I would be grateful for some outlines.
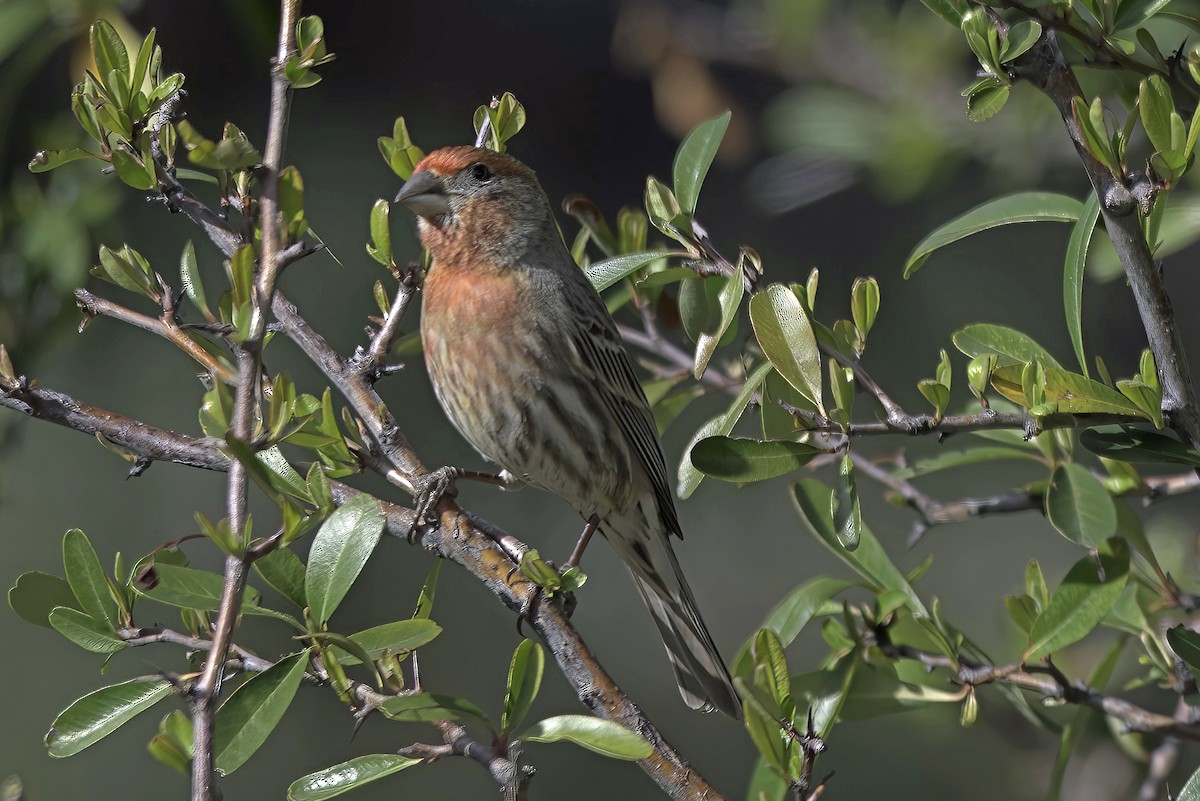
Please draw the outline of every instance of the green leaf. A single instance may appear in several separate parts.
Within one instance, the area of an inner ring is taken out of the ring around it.
[[[1200,801],[1200,769],[1197,769],[1188,779],[1183,787],[1175,797],[1174,801]]]
[[[1151,144],[1157,151],[1166,153],[1173,150],[1171,127],[1171,117],[1175,110],[1174,103],[1169,85],[1161,75],[1154,74],[1143,80],[1139,88],[1139,108],[1141,120]]]
[[[212,321],[216,319],[208,307],[205,293],[198,268],[194,246],[190,238],[185,245],[180,258],[180,270],[182,286],[185,293],[206,319]]]
[[[963,327],[952,335],[952,341],[959,350],[970,357],[993,354],[997,357],[997,367],[1013,364],[1026,364],[1036,360],[1047,367],[1061,367],[1056,359],[1030,337],[1009,327],[979,323],[974,323]]]
[[[90,29],[89,42],[99,75],[106,80],[105,87],[117,100],[127,100],[131,78],[128,52],[121,38],[115,29],[108,21],[101,19],[93,23]],[[108,86],[107,77],[114,71],[120,79],[120,86]]]
[[[288,801],[324,801],[361,786],[423,762],[419,759],[413,759],[392,754],[374,754],[361,756],[300,778],[290,785],[287,796]]]
[[[33,173],[47,172],[65,164],[84,158],[96,158],[93,154],[79,148],[69,148],[61,150],[47,150],[39,151],[30,161],[27,166],[28,170]]]
[[[1026,19],[1018,22],[1010,27],[1005,37],[1000,59],[1002,63],[1011,62],[1026,52],[1036,44],[1041,35],[1042,29],[1040,24],[1034,20]]]
[[[1136,27],[1145,22],[1168,4],[1171,0],[1122,0],[1116,12],[1113,22],[1113,31],[1119,31]]]
[[[78,529],[70,529],[63,539],[63,556],[66,579],[82,610],[94,619],[104,624],[111,630],[115,631],[117,623],[116,605],[107,579],[94,549],[84,533]]]
[[[811,322],[795,294],[786,286],[774,283],[764,291],[754,295],[749,302],[749,313],[756,337],[765,354],[780,375],[824,414],[822,399],[822,376],[820,354]]]
[[[941,420],[948,405],[950,397],[950,391],[948,387],[931,379],[925,379],[918,382],[917,388],[920,392],[929,402],[934,407],[936,419]]]
[[[1129,550],[1123,539],[1111,538],[1101,545],[1098,552],[1099,560],[1090,554],[1075,563],[1051,597],[1049,604],[1040,614],[1031,633],[1031,644],[1024,657],[1027,662],[1046,657],[1080,640],[1098,626],[1123,591],[1129,572]]]
[[[435,599],[442,560],[435,560],[429,571],[420,591],[416,607],[411,618],[419,621],[430,617]]]
[[[302,238],[308,229],[304,206],[304,184],[302,176],[298,169],[289,165],[278,173],[278,203],[280,212],[289,240],[294,241]]]
[[[715,328],[702,330],[698,335],[692,376],[698,380],[702,377],[713,354],[736,318],[744,292],[744,281],[741,271],[736,271],[722,281],[716,298],[720,312]]]
[[[725,111],[720,115],[699,125],[688,134],[677,151],[673,166],[674,192],[682,211],[689,215],[694,213],[701,187],[727,129],[731,116],[731,111]]]
[[[1056,403],[1058,411],[1076,414],[1095,413],[1120,414],[1137,417],[1147,414],[1122,394],[1101,383],[1058,368],[1046,367],[1044,371],[1045,375],[1045,401]]]
[[[880,303],[880,295],[878,283],[874,277],[863,278],[859,277],[853,282],[851,292],[851,308],[853,321],[860,334],[861,338],[865,340],[876,319]]]
[[[831,512],[831,490],[818,479],[804,479],[793,486],[793,499],[802,517],[819,540],[839,558],[868,581],[876,591],[892,590],[900,592],[906,598],[908,607],[917,615],[928,618],[928,612],[902,573],[890,559],[866,524],[861,527],[858,547],[851,552],[841,545]]]
[[[1187,447],[1184,443],[1165,435],[1127,425],[1114,424],[1091,427],[1080,433],[1080,443],[1090,451],[1106,458],[1129,462],[1182,464],[1192,466],[1200,466],[1200,452]]]
[[[393,257],[389,222],[390,204],[385,199],[378,199],[373,206],[370,215],[369,228],[372,242],[367,245],[367,252],[373,259],[386,267],[391,264]]]
[[[67,581],[57,576],[37,571],[31,571],[20,575],[8,593],[8,602],[13,611],[22,619],[40,626],[50,628],[49,613],[57,607],[70,607],[76,604],[77,600]]]
[[[173,689],[169,681],[137,679],[102,688],[80,698],[57,716],[45,738],[45,744],[51,757],[59,758],[71,756],[87,748],[117,729],[138,714],[172,693]]]
[[[277,504],[281,506],[288,502],[281,496],[285,494],[307,503],[313,503],[304,478],[291,466],[276,445],[259,451],[252,450],[249,445],[227,433],[225,439],[228,452],[247,468],[247,474],[262,491]]]
[[[184,776],[190,776],[190,766],[194,751],[192,725],[188,716],[181,711],[175,710],[166,715],[160,723],[158,733],[152,738],[147,747],[151,756]]]
[[[156,29],[151,28],[138,51],[134,67],[131,73],[130,88],[131,97],[137,96],[150,76],[150,65],[155,48]]]
[[[771,367],[770,363],[764,363],[756,368],[746,381],[726,411],[706,423],[699,429],[685,448],[677,473],[677,494],[682,499],[689,498],[703,479],[703,474],[692,464],[690,455],[692,449],[697,442],[710,436],[728,436],[752,397],[764,380]]]
[[[1164,424],[1162,409],[1162,393],[1158,387],[1148,385],[1140,380],[1122,380],[1117,382],[1117,389],[1125,398],[1129,399],[1138,410],[1155,424],[1156,428],[1162,428]]]
[[[863,526],[854,472],[854,463],[849,453],[845,453],[840,461],[839,466],[838,479],[831,497],[831,515],[833,524],[839,543],[848,551],[854,551],[858,546],[861,537]]]
[[[563,715],[542,720],[520,735],[520,739],[529,742],[571,742],[607,757],[624,760],[638,760],[648,758],[653,752],[652,745],[636,733],[614,722],[585,715]]]
[[[1015,596],[1009,595],[1005,597],[1005,606],[1011,618],[1027,636],[1032,629],[1038,615],[1038,611],[1033,599],[1026,595]]]
[[[724,436],[712,436],[701,440],[692,447],[689,456],[694,467],[706,475],[721,480],[738,483],[744,483],[765,480],[789,473],[806,464],[824,451],[808,444],[788,441],[760,441],[749,439],[737,439]]]
[[[854,585],[853,581],[831,577],[817,577],[806,582],[790,592],[767,616],[761,627],[773,630],[778,634],[783,647],[789,646],[800,632],[814,616],[820,614],[832,597]]]
[[[103,245],[99,250],[100,266],[92,268],[91,273],[123,288],[149,298],[155,298],[159,288],[152,282],[149,272],[148,264],[144,258],[126,245],[119,253]]]
[[[680,205],[673,192],[661,182],[652,176],[647,178],[647,183],[644,195],[644,203],[649,221],[657,228],[665,234],[674,238],[679,238],[679,233],[674,223],[678,219],[684,219]]]
[[[858,673],[859,660],[843,660],[841,664],[832,669],[797,675],[792,678],[791,692],[798,705],[808,707],[814,718],[814,725],[820,737],[827,738],[838,718],[847,696],[851,690]]]
[[[969,6],[966,0],[920,0],[927,8],[957,29],[961,26],[964,16],[969,12]],[[757,799],[751,799],[751,801],[757,801]]]
[[[1172,650],[1195,672],[1200,672],[1200,634],[1188,628],[1183,623],[1166,630],[1166,639]]]
[[[984,122],[995,116],[1006,104],[1011,94],[1011,85],[1001,79],[989,76],[981,79],[971,86],[966,92],[967,100],[967,116],[974,122]],[[919,263],[913,270],[919,268]]]
[[[1034,601],[1039,612],[1047,607],[1049,603],[1049,594],[1044,575],[1037,560],[1032,558],[1027,564],[1025,575],[1025,584],[1026,594]]]
[[[151,190],[157,183],[147,166],[142,163],[139,159],[122,148],[118,147],[112,150],[112,161],[114,169],[121,181],[133,188],[140,190]]]
[[[215,715],[214,760],[216,768],[223,775],[228,775],[244,764],[263,743],[279,723],[291,702],[301,682],[308,660],[308,652],[304,651],[281,660],[267,670],[253,676],[233,693],[221,706]]]
[[[305,580],[305,592],[312,619],[321,625],[326,622],[343,599],[360,572],[378,542],[384,528],[384,521],[378,501],[364,493],[355,497],[338,509],[323,523],[311,546]]]
[[[1082,208],[1080,202],[1064,195],[1041,192],[1021,192],[1003,196],[983,204],[944,224],[928,235],[912,250],[905,264],[904,277],[908,278],[919,269],[935,250],[984,230],[1003,225],[1037,221],[1074,222],[1079,218]]]
[[[380,706],[380,710],[388,719],[410,722],[444,720],[488,722],[486,715],[475,705],[464,699],[423,692],[418,692],[390,698]]]
[[[296,554],[286,548],[278,548],[255,560],[253,564],[255,569],[269,585],[298,607],[304,608],[307,603],[304,590],[305,566]]]
[[[1093,476],[1085,467],[1076,463],[1063,463],[1057,467],[1051,477],[1045,496],[1045,507],[1047,516],[1052,525],[1069,540],[1085,546],[1097,547],[1117,531],[1117,513],[1112,498],[1098,479]]]
[[[221,574],[159,562],[154,564],[154,575],[158,581],[151,588],[141,591],[143,595],[153,600],[170,605],[203,611],[219,611],[225,578]],[[247,612],[261,604],[261,593],[248,585],[243,592],[242,611]]]
[[[116,636],[112,628],[102,621],[98,621],[89,615],[69,607],[59,606],[51,611],[48,618],[51,626],[65,637],[86,650],[96,653],[111,654],[126,648],[126,643]]]
[[[427,619],[416,618],[397,621],[367,629],[351,635],[349,639],[360,647],[373,660],[381,658],[386,654],[402,655],[427,644],[437,637],[442,631],[441,627]],[[337,653],[339,660],[345,665],[357,664],[359,660],[346,654]]]
[[[1082,339],[1082,299],[1083,277],[1088,249],[1099,215],[1099,203],[1095,193],[1089,193],[1081,214],[1072,229],[1064,264],[1063,293],[1067,326],[1078,362],[1085,377],[1089,375]]]
[[[509,667],[501,726],[503,732],[510,732],[524,720],[538,694],[543,674],[545,657],[541,645],[531,639],[523,639],[515,650]]]

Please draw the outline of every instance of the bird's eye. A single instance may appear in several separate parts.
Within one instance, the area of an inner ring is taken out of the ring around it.
[[[484,163],[477,163],[470,168],[471,176],[478,182],[482,183],[486,182],[492,178],[492,172]]]

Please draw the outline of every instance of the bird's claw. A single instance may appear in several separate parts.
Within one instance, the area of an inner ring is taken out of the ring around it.
[[[457,496],[456,480],[463,472],[460,468],[444,466],[423,476],[414,501],[414,519],[408,535],[410,540],[418,529],[425,525],[437,523],[436,509],[443,498],[453,498]]]

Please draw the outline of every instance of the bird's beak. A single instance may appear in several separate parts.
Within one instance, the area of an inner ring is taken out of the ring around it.
[[[445,185],[441,177],[431,171],[423,170],[413,174],[405,183],[394,200],[406,206],[414,213],[425,218],[448,214],[451,210]]]

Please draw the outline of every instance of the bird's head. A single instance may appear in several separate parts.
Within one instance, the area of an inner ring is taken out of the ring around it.
[[[417,164],[413,174],[395,199],[416,214],[422,243],[441,261],[457,258],[468,252],[475,258],[502,260],[518,259],[532,245],[539,243],[548,231],[557,236],[549,204],[532,170],[511,156],[480,148],[463,146],[444,148],[431,153]]]

